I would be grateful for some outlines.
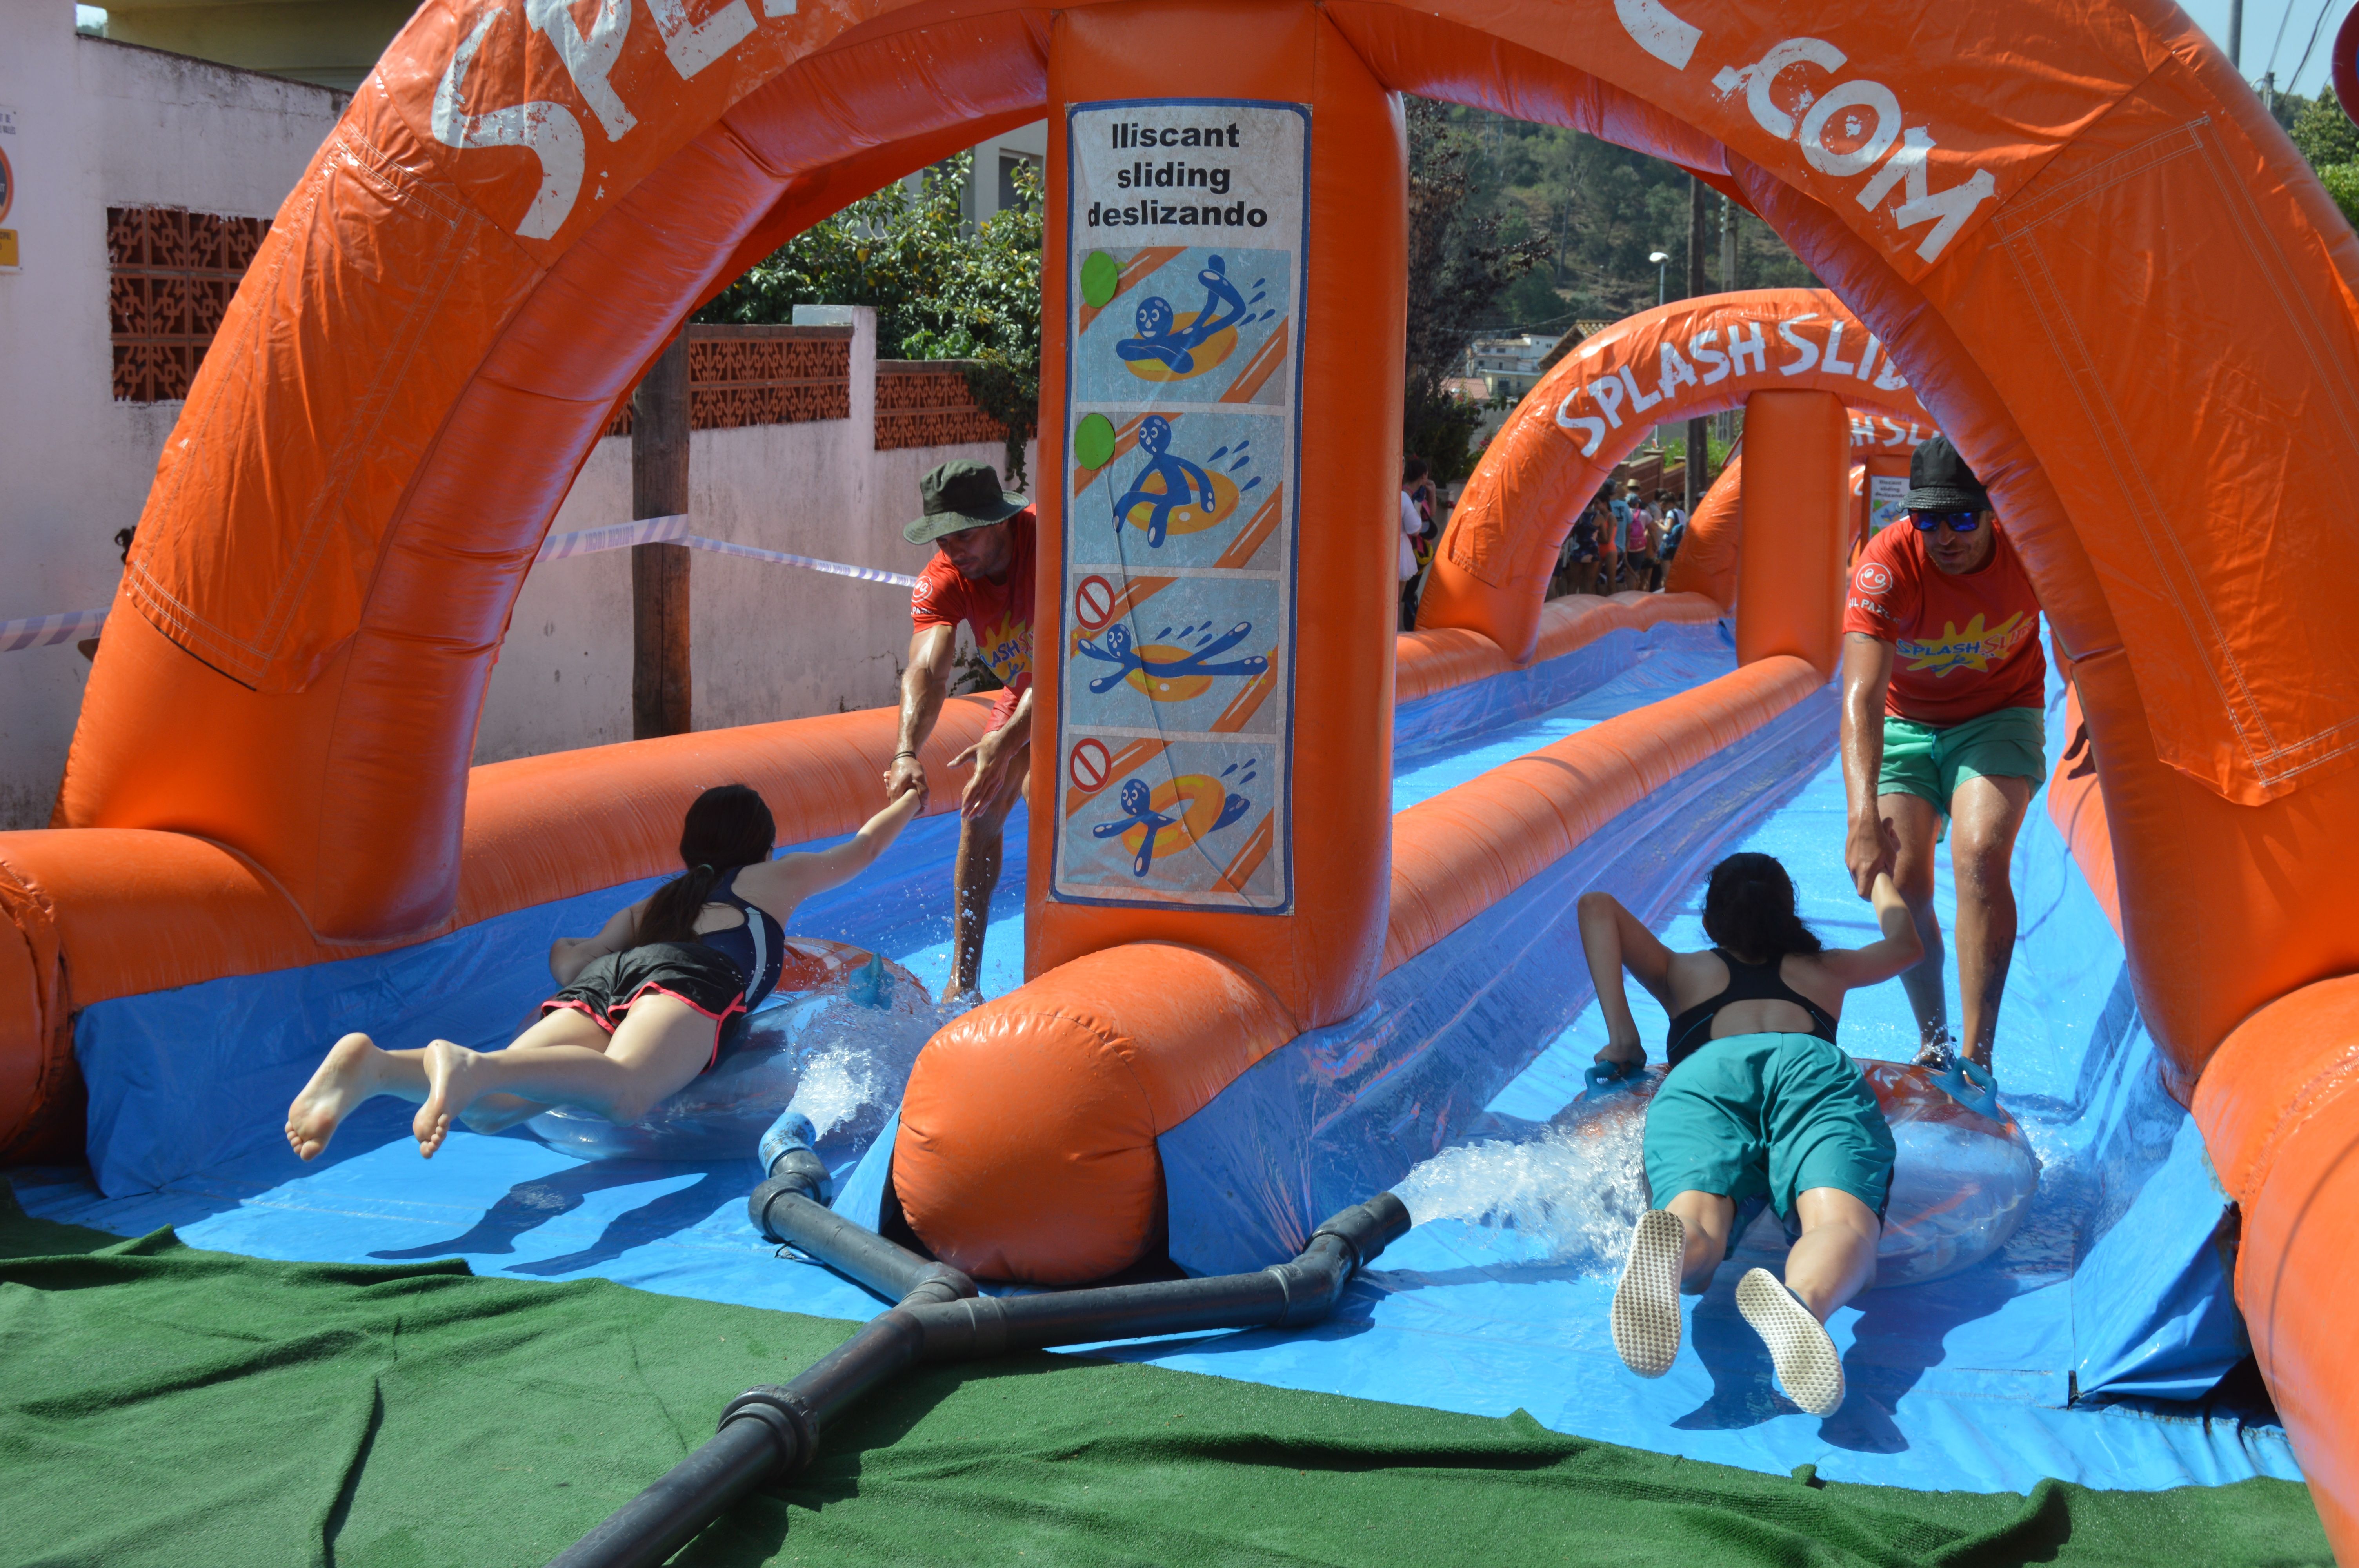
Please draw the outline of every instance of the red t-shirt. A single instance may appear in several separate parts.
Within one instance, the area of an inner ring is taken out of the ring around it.
[[[939,548],[926,566],[911,596],[913,628],[967,623],[984,661],[1006,687],[997,696],[990,728],[1003,724],[1032,681],[1036,512],[1028,507],[1014,516],[1011,532],[1012,557],[1005,578],[998,581],[965,578]]]
[[[1860,551],[1847,586],[1843,630],[1875,636],[1897,646],[1886,703],[1886,714],[1936,726],[1953,725],[2010,707],[2041,707],[2045,697],[2045,663],[2037,632],[2039,607],[2029,579],[2003,528],[1995,531],[1995,550],[1983,568],[1970,574],[1949,575],[1933,564],[1916,528],[1904,524],[1878,530]]]

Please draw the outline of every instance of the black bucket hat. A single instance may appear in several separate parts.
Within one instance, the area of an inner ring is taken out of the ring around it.
[[[1908,491],[1903,503],[1907,511],[1934,513],[1988,510],[1991,504],[1987,492],[1946,436],[1937,434],[1918,446],[1911,459]]]
[[[1026,497],[1002,491],[995,469],[977,460],[954,460],[937,466],[922,477],[919,482],[923,515],[905,525],[904,535],[912,544],[928,544],[948,535],[1003,522],[1031,504]]]

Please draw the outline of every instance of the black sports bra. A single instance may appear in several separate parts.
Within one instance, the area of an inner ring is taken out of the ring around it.
[[[1804,1009],[1814,1024],[1809,1033],[1833,1044],[1838,1022],[1821,1006],[1785,984],[1780,974],[1782,957],[1766,964],[1747,964],[1718,946],[1712,951],[1726,964],[1731,979],[1721,993],[1683,1011],[1670,1022],[1667,1052],[1669,1066],[1674,1068],[1712,1039],[1711,1028],[1718,1011],[1728,1004],[1746,1000],[1785,1000]]]

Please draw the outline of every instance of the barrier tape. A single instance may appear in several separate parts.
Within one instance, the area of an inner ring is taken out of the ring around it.
[[[673,515],[594,528],[549,537],[535,560],[538,562],[652,543],[677,542],[694,549],[739,557],[799,567],[828,574],[914,589],[919,579],[911,576],[801,555],[759,548],[688,534],[686,515]]]
[[[105,608],[0,622],[0,653],[72,641],[96,633],[109,614]]]
[[[758,548],[688,534],[686,515],[672,515],[577,531],[548,537],[534,559],[537,563],[654,543],[676,542],[707,552],[802,568],[832,575],[914,589],[919,580],[911,576],[800,555]],[[105,608],[0,622],[0,653],[74,641],[98,634],[110,611]]]

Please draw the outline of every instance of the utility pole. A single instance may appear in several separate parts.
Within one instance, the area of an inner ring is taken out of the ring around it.
[[[2232,65],[2241,72],[2241,41],[2244,6],[2243,0],[2229,0],[2229,13],[2227,50]]]
[[[1733,200],[1723,193],[1720,206],[1720,283],[1723,292],[1734,292],[1740,287],[1738,274],[1738,218]],[[1730,411],[1718,416],[1723,445],[1733,445],[1735,438],[1735,412]]]
[[[1702,297],[1707,289],[1705,261],[1707,211],[1706,186],[1691,173],[1687,257],[1687,295],[1690,299]],[[1701,499],[1708,478],[1709,457],[1708,417],[1697,416],[1687,421],[1684,495],[1684,510],[1691,515]]]
[[[632,704],[635,740],[685,733],[691,729],[691,678],[690,626],[690,550],[686,545],[661,543],[633,546],[631,556],[634,645]],[[634,519],[685,514],[688,509],[690,415],[687,331],[685,326],[651,366],[633,396],[632,464]]]

